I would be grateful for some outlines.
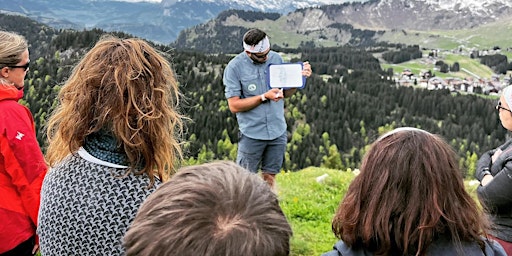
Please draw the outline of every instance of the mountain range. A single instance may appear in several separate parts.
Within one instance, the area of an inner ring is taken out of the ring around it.
[[[245,12],[225,11],[216,18],[205,23],[183,30],[174,44],[175,47],[202,50],[208,49],[211,53],[230,53],[242,50],[238,41],[232,42],[234,38],[241,38],[247,28],[256,27],[263,28],[271,37],[273,45],[288,48],[319,46],[338,46],[347,44],[357,46],[371,46],[383,42],[419,45],[423,48],[451,49],[464,48],[468,50],[497,47],[508,48],[512,46],[512,35],[502,32],[512,26],[512,5],[511,1],[496,0],[462,1],[454,0],[449,4],[434,0],[374,0],[362,3],[347,3],[339,5],[328,5],[300,9],[278,17],[265,14],[256,15]]]
[[[233,9],[252,10],[264,12],[272,12],[285,13],[296,9],[329,4],[338,4],[347,1],[337,0],[203,0],[200,2],[209,3],[215,3],[221,5],[227,6],[227,9]],[[172,8],[176,4],[182,2],[193,2],[190,0],[162,0],[161,3],[165,8]],[[360,1],[368,1],[366,0],[357,0]]]
[[[235,9],[268,12],[274,12],[282,14],[293,11],[299,8],[311,7],[333,2],[339,2],[339,0],[220,0],[163,0],[159,2],[131,2],[111,0],[0,0],[1,12],[18,13],[27,16],[35,20],[56,28],[87,29],[96,27],[109,31],[122,31],[160,43],[166,44],[175,40],[181,30],[207,21],[216,17],[220,12],[230,9]]]
[[[132,2],[104,0],[0,0],[0,11],[21,14],[57,28],[87,29],[95,27],[110,31],[121,31],[164,44],[183,42],[187,43],[194,37],[202,37],[215,36],[215,31],[205,32],[206,27],[218,26],[237,27],[242,28],[267,26],[270,31],[275,30],[277,42],[281,41],[283,46],[289,45],[296,46],[305,42],[312,41],[322,45],[337,45],[349,43],[354,33],[375,33],[376,40],[394,33],[407,33],[406,29],[415,33],[437,30],[458,30],[473,29],[505,20],[509,25],[512,14],[512,1],[505,0],[375,0],[337,4],[325,4],[340,1],[332,0],[164,0],[160,2]],[[226,11],[234,9],[244,10],[248,12],[265,12],[258,18],[249,20],[240,18],[237,14],[218,16]]]

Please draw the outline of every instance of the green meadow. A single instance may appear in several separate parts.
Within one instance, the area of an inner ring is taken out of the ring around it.
[[[387,70],[392,67],[394,73],[402,73],[406,69],[410,69],[416,76],[422,71],[431,70],[435,76],[443,78],[451,77],[463,79],[472,75],[470,74],[475,74],[482,78],[486,78],[489,79],[494,73],[491,68],[480,63],[480,59],[473,59],[466,55],[447,52],[441,52],[439,57],[437,59],[451,66],[456,62],[458,62],[461,70],[457,72],[452,72],[444,73],[434,70],[434,63],[430,63],[425,60],[425,58],[415,59],[410,61],[397,64],[387,64],[382,62],[381,66],[383,70]],[[424,55],[428,54],[426,51]],[[467,73],[463,70],[469,71]]]

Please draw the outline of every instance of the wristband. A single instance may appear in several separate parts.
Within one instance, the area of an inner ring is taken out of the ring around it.
[[[267,100],[267,99],[264,94],[261,94],[261,101],[264,102]]]

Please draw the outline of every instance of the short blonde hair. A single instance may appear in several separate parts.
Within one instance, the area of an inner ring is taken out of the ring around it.
[[[13,32],[0,31],[0,68],[8,66],[16,65],[18,63],[22,61],[22,55],[28,48],[28,44],[25,38],[22,36]],[[0,77],[0,84],[8,84],[12,83]]]

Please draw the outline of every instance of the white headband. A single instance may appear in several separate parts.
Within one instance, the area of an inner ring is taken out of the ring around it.
[[[244,42],[246,41],[243,41],[243,46],[245,50],[251,53],[259,53],[267,51],[270,47],[269,37],[265,36],[266,37],[255,45],[249,45]]]
[[[503,95],[507,104],[509,107],[510,109],[512,106],[512,86],[508,86],[504,89],[503,90]]]
[[[396,133],[403,131],[411,131],[420,132],[428,134],[432,134],[431,133],[421,129],[412,127],[398,127],[400,128],[395,128],[395,129],[388,132],[383,135],[376,140],[379,141],[380,141],[385,138]]]

